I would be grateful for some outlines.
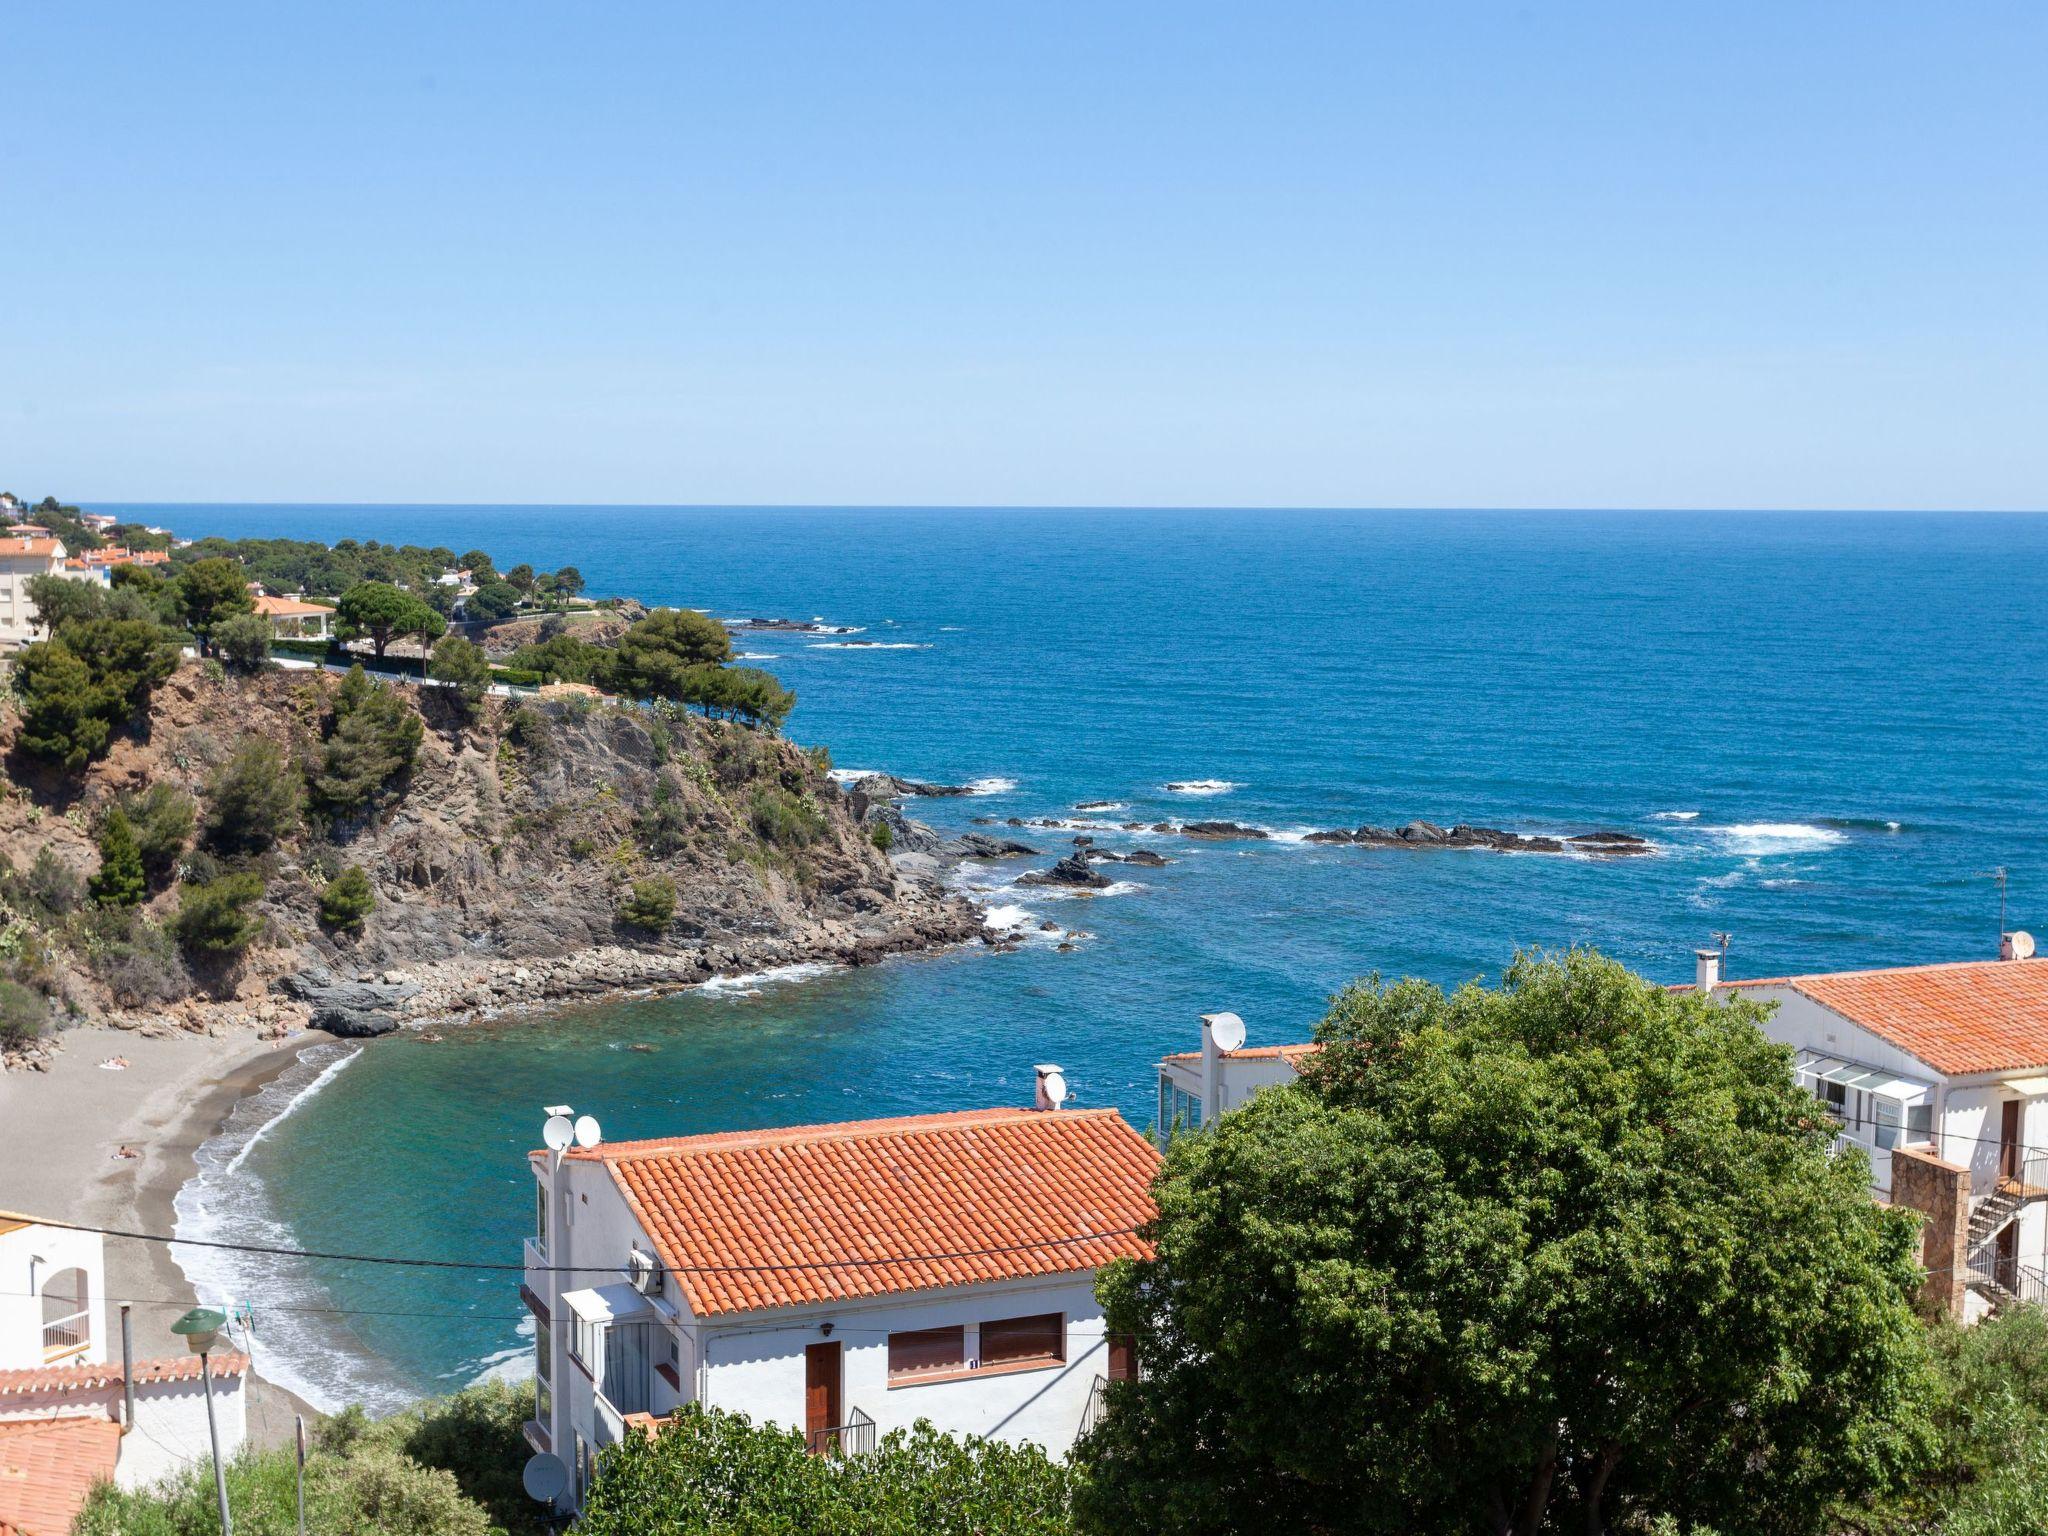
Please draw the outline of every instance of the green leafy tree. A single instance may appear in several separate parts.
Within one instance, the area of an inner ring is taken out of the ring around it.
[[[139,845],[128,818],[118,806],[109,811],[102,822],[98,838],[100,864],[90,883],[91,896],[103,907],[129,907],[140,903],[147,894],[145,871]]]
[[[240,954],[262,934],[265,925],[261,913],[253,910],[266,891],[262,878],[252,871],[223,875],[207,882],[182,886],[177,910],[170,927],[181,948],[198,959],[231,957]]]
[[[591,645],[571,634],[561,633],[521,647],[511,657],[509,665],[515,669],[532,672],[549,681],[594,683],[610,663],[610,654],[603,648]]]
[[[316,805],[333,816],[348,816],[367,808],[392,780],[412,765],[424,731],[418,714],[393,690],[375,683],[358,666],[352,668],[337,691],[324,742],[309,785]]]
[[[279,746],[263,737],[248,737],[229,760],[211,775],[207,788],[208,807],[204,832],[208,846],[229,856],[259,854],[288,837],[300,826],[302,798],[299,776]]]
[[[729,631],[714,619],[687,609],[658,609],[630,627],[619,639],[610,678],[617,691],[634,698],[692,702],[693,672],[721,666],[732,657]],[[695,684],[700,692],[703,685],[700,677]]]
[[[496,577],[495,566],[491,556],[481,549],[472,549],[461,556],[456,564],[459,569],[469,572],[471,580],[479,586]]]
[[[852,1457],[810,1455],[799,1431],[752,1424],[745,1416],[689,1405],[662,1423],[656,1436],[633,1435],[603,1452],[577,1531],[580,1536],[736,1536],[740,1533],[851,1536],[1068,1536],[1071,1475],[1036,1447],[946,1436],[922,1420],[912,1431],[892,1431],[868,1454]]]
[[[203,654],[212,654],[212,634],[215,626],[231,616],[251,613],[253,603],[248,590],[249,574],[239,562],[223,556],[196,560],[178,571],[173,584],[180,615],[199,640]]]
[[[522,562],[504,573],[503,580],[523,595],[530,595],[534,592],[536,584],[536,573],[530,564]]]
[[[253,613],[231,615],[215,622],[211,635],[212,648],[224,663],[239,670],[250,672],[262,671],[269,663],[273,636],[270,621]]]
[[[346,932],[359,932],[376,904],[375,893],[368,875],[359,865],[349,865],[323,888],[319,904],[321,921],[331,928]]]
[[[1082,1446],[1084,1529],[1122,1532],[1513,1533],[1711,1526],[1725,1536],[1812,1536],[1835,1501],[1882,1492],[1925,1452],[1927,1375],[1922,1329],[1915,1317],[1917,1218],[1872,1203],[1862,1156],[1830,1157],[1831,1128],[1791,1079],[1789,1051],[1764,1037],[1758,1004],[1673,994],[1588,951],[1518,959],[1499,989],[1360,985],[1340,995],[1297,1085],[1263,1092],[1201,1133],[1175,1138],[1157,1184],[1156,1259],[1110,1266],[1097,1284],[1111,1329],[1135,1335],[1143,1379],[1113,1385],[1104,1422]]]
[[[554,572],[552,582],[553,590],[565,599],[580,595],[585,589],[585,578],[578,568],[572,565],[566,565]]]
[[[429,669],[430,676],[448,687],[465,717],[473,719],[487,698],[492,680],[490,664],[483,651],[471,641],[458,636],[449,636],[439,641],[434,648]]]
[[[707,716],[738,720],[744,723],[778,729],[794,706],[795,696],[768,673],[753,667],[705,667],[691,668],[685,679],[684,702],[700,707]]]
[[[151,691],[176,669],[177,647],[160,628],[132,619],[93,618],[67,621],[56,638],[24,647],[14,659],[14,684],[23,722],[16,742],[23,752],[74,772],[106,748],[113,735],[146,705]]]
[[[38,1038],[43,1031],[49,1012],[47,1000],[38,992],[13,980],[0,978],[0,1046],[18,1046]]]
[[[123,796],[119,807],[132,828],[146,876],[152,884],[162,884],[168,879],[196,830],[196,808],[192,798],[173,783],[158,780],[139,793]]]
[[[29,577],[25,585],[28,598],[40,623],[53,633],[67,622],[101,617],[106,610],[107,594],[95,582],[46,573]]]
[[[519,590],[506,581],[492,580],[483,583],[465,599],[465,611],[471,618],[492,621],[508,617],[516,611],[522,598]]]
[[[337,625],[344,641],[367,637],[371,641],[376,658],[382,660],[393,638],[416,636],[429,640],[445,632],[446,621],[433,607],[414,594],[383,581],[363,581],[343,591],[337,605]]]
[[[655,876],[634,882],[626,895],[621,898],[617,910],[618,920],[623,924],[657,934],[665,931],[674,918],[677,900],[676,888],[672,880],[664,876]]]

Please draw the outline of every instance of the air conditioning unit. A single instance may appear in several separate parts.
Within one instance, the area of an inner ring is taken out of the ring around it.
[[[627,1279],[636,1291],[646,1296],[659,1296],[663,1293],[664,1273],[650,1255],[636,1248],[629,1253],[626,1269]]]

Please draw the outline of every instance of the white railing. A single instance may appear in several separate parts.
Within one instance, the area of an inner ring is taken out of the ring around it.
[[[807,1436],[807,1448],[812,1455],[835,1454],[848,1457],[871,1454],[876,1447],[877,1429],[875,1421],[862,1410],[855,1408],[851,1412],[846,1423],[809,1432]]]
[[[44,1323],[42,1333],[43,1360],[48,1363],[85,1350],[90,1342],[90,1311],[88,1309]]]
[[[600,1392],[594,1392],[593,1396],[594,1410],[594,1441],[599,1447],[621,1443],[625,1435],[624,1415]]]
[[[1108,1380],[1103,1375],[1096,1375],[1092,1382],[1081,1425],[1081,1435],[1086,1436],[1099,1424],[1106,1410]]]

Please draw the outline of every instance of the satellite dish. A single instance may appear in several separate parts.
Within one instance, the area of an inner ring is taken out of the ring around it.
[[[567,1115],[555,1114],[546,1119],[543,1129],[543,1138],[548,1150],[558,1153],[564,1151],[574,1138],[574,1127]]]
[[[1227,1054],[1235,1051],[1243,1046],[1246,1035],[1244,1021],[1234,1013],[1227,1012],[1202,1016],[1209,1027],[1211,1037],[1218,1051]]]
[[[538,1502],[552,1504],[567,1487],[569,1475],[567,1466],[560,1458],[550,1453],[540,1452],[530,1457],[522,1472],[522,1485],[528,1496]]]
[[[1048,1102],[1056,1109],[1065,1102],[1069,1095],[1069,1088],[1062,1072],[1056,1069],[1044,1073],[1041,1080],[1042,1090]]]
[[[573,1133],[575,1142],[578,1147],[586,1150],[596,1147],[601,1140],[601,1128],[598,1121],[592,1116],[586,1114],[578,1117],[574,1122]]]
[[[2033,936],[2026,931],[2016,930],[2007,935],[2012,957],[2016,960],[2030,959],[2035,953],[2036,946]]]

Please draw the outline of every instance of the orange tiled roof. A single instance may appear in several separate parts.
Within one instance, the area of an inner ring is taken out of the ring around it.
[[[1156,1214],[1148,1186],[1159,1164],[1156,1150],[1114,1111],[989,1110],[606,1145],[568,1158],[604,1162],[697,1317],[1088,1270],[1119,1257],[1149,1257],[1151,1250],[1134,1232]]]
[[[10,535],[0,541],[0,556],[26,556],[47,558],[55,555],[62,547],[60,541],[53,538]]]
[[[333,614],[336,610],[328,606],[266,595],[252,596],[253,611],[260,616],[271,617],[290,617]]]
[[[1783,984],[1902,1048],[1946,1075],[2048,1067],[2048,960],[2010,961],[1992,960],[1789,977]]]
[[[94,1485],[113,1476],[121,1437],[119,1425],[104,1417],[75,1415],[63,1417],[0,1422],[0,1531],[13,1530],[24,1536],[65,1536]]]
[[[1317,1043],[1294,1043],[1290,1044],[1242,1048],[1222,1054],[1222,1060],[1262,1060],[1283,1059],[1296,1065],[1321,1049]],[[1170,1062],[1200,1062],[1201,1052],[1172,1053],[1163,1059]]]
[[[34,1367],[0,1370],[0,1397],[28,1394],[86,1392],[119,1385],[123,1379],[119,1363],[105,1363]],[[199,1356],[187,1355],[137,1362],[133,1373],[138,1386],[185,1380],[198,1381],[202,1375]],[[241,1374],[248,1366],[248,1356],[233,1351],[219,1351],[212,1356],[212,1371],[216,1378]]]

